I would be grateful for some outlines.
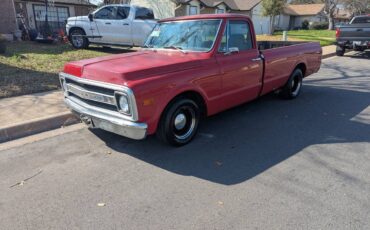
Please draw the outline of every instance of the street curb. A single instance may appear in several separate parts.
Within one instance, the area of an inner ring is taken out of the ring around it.
[[[10,125],[4,127],[0,127],[0,143],[16,139],[35,134],[66,126],[78,123],[80,120],[74,115],[70,111],[48,116],[19,123]]]

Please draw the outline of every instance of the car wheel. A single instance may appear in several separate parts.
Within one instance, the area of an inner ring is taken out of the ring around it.
[[[88,48],[89,44],[88,38],[84,37],[86,35],[84,31],[81,29],[76,28],[78,29],[73,29],[70,33],[69,39],[73,47],[77,49],[83,49]]]
[[[336,49],[336,55],[339,56],[344,56],[345,50],[345,48],[340,46],[337,46]]]
[[[303,74],[301,69],[296,69],[291,76],[286,84],[282,89],[280,93],[280,96],[285,99],[292,99],[296,98],[300,94],[302,86]]]
[[[193,139],[196,134],[198,127],[200,119],[200,110],[198,105],[192,100],[186,98],[182,98],[175,101],[167,107],[164,113],[158,126],[157,137],[162,141],[166,143],[170,144],[174,146],[182,146],[187,144]]]

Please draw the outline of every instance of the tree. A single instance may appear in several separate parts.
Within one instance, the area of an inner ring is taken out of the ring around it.
[[[271,35],[274,33],[275,17],[281,14],[285,5],[285,0],[262,0],[262,4],[263,10],[262,12],[263,16],[270,17],[270,31],[269,31]]]
[[[340,0],[325,0],[324,3],[325,4],[324,11],[325,14],[328,19],[329,25],[329,30],[333,30],[334,28],[334,17],[336,10],[337,12],[337,8],[339,1]]]
[[[350,12],[354,15],[359,15],[363,14],[370,13],[370,0],[342,0],[344,7]]]

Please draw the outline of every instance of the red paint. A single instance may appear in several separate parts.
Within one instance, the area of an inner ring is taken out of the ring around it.
[[[212,115],[232,107],[252,100],[258,97],[281,87],[286,83],[290,75],[300,63],[306,67],[305,77],[318,71],[321,64],[321,46],[317,43],[308,43],[260,51],[264,56],[265,60],[256,62],[251,60],[259,57],[260,52],[257,48],[253,27],[251,29],[253,40],[253,49],[226,56],[217,51],[227,19],[245,20],[252,26],[251,20],[247,16],[239,15],[221,14],[223,15],[200,15],[167,19],[162,21],[181,20],[213,19],[211,18],[224,19],[213,49],[209,53],[191,52],[185,54],[175,50],[144,50],[133,53],[114,55],[79,61],[66,64],[63,72],[93,80],[128,86],[135,93],[139,116],[139,122],[144,122],[148,124],[148,134],[153,134],[156,130],[158,122],[163,111],[170,101],[179,94],[189,91],[195,92],[202,96],[206,104],[207,110],[207,115]],[[152,103],[147,103],[148,99]]]
[[[340,28],[337,28],[336,31],[336,38],[339,38],[341,33]]]

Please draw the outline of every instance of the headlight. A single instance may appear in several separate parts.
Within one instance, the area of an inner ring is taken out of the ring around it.
[[[130,114],[130,108],[128,99],[126,95],[121,95],[123,94],[119,95],[118,104],[119,107],[119,111],[125,114]]]

